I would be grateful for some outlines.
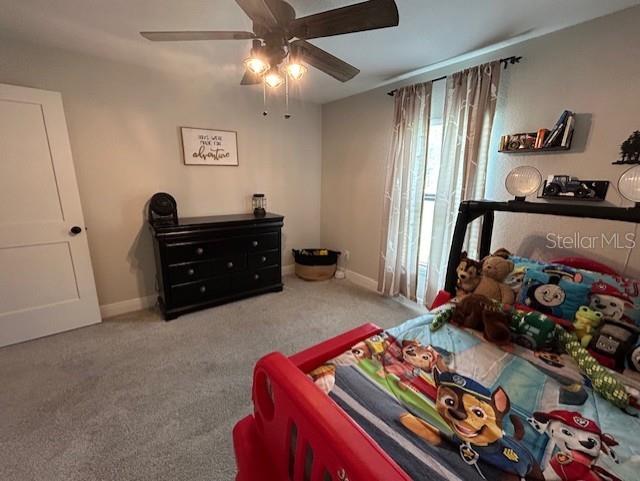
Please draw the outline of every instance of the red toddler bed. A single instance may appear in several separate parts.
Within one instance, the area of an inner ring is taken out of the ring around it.
[[[383,479],[387,481],[409,481],[410,479],[394,461],[328,397],[309,381],[305,373],[343,352],[355,344],[382,331],[376,325],[367,324],[287,358],[279,353],[273,353],[261,359],[255,367],[252,397],[254,402],[254,414],[243,419],[235,426],[233,434],[238,470],[237,481],[334,481]]]
[[[261,359],[255,367],[252,395],[255,414],[246,417],[235,426],[233,434],[238,470],[236,481],[262,480],[271,481],[352,481],[432,479],[426,476],[409,475],[367,431],[357,424],[336,399],[328,396],[309,380],[307,373],[335,358],[360,342],[381,334],[381,328],[367,324],[329,340],[288,358],[279,353],[273,353]],[[538,207],[523,203],[515,207],[510,203],[465,203],[461,207],[450,259],[454,275],[462,244],[459,240],[469,222],[481,215],[485,215],[480,254],[489,250],[493,210],[536,212],[536,208],[549,214],[549,203]],[[640,429],[638,421],[618,420],[617,408],[608,405],[574,418],[589,427],[596,426],[605,452],[605,442],[614,443],[613,438],[603,432],[592,419],[597,417],[611,427],[630,422]],[[596,208],[590,207],[588,214],[577,208],[582,206],[552,206],[562,212],[557,215],[584,216],[625,220],[631,215],[636,223],[640,220],[640,214],[636,209]],[[586,479],[597,481],[622,479],[612,474],[607,460],[603,463],[601,459]],[[547,409],[547,413],[537,412],[547,423],[558,422],[570,413],[565,406],[556,406],[563,409]],[[547,470],[552,470],[558,451],[551,444],[540,446],[540,457],[546,456]],[[617,435],[627,459],[640,455],[640,448],[623,436]],[[451,293],[453,276],[448,275],[446,288]],[[525,419],[532,411],[517,411]],[[510,370],[505,369],[501,375],[504,384],[504,373],[509,374]],[[446,300],[447,294],[443,293],[439,301]],[[532,416],[528,420],[538,429]],[[515,456],[512,451],[506,452],[511,456]]]

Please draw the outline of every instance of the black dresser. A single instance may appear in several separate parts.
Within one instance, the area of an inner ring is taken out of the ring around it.
[[[264,217],[256,217],[252,214],[245,214],[204,217],[181,218],[172,222],[150,221],[154,244],[160,308],[166,320],[171,320],[185,313],[264,293],[282,290],[281,267],[281,229],[283,225],[283,216],[269,213]]]

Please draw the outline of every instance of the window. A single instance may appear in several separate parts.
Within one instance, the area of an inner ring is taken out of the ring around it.
[[[444,129],[443,124],[445,89],[446,81],[442,80],[433,84],[430,124],[426,160],[425,187],[422,199],[422,207],[420,238],[420,242],[418,254],[419,265],[418,270],[418,301],[422,302],[420,296],[424,293],[433,225],[433,217],[440,165]],[[424,151],[417,154],[424,159]]]
[[[437,187],[438,173],[440,165],[443,127],[441,119],[434,119],[431,123],[429,137],[424,195],[423,196],[421,231],[419,254],[419,263],[426,266],[428,262],[431,237],[431,232],[433,225],[433,212]]]

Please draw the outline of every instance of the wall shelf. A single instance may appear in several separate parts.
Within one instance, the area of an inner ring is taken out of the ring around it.
[[[572,143],[575,124],[575,113],[565,109],[560,117],[552,129],[541,128],[534,132],[523,132],[505,135],[501,136],[499,144],[498,152],[502,153],[517,154],[532,154],[569,151]]]
[[[542,154],[543,153],[553,152],[568,151],[572,147],[570,142],[568,146],[557,146],[538,148],[527,149],[501,150],[497,151],[501,153],[517,154],[534,153],[532,154],[538,153]]]

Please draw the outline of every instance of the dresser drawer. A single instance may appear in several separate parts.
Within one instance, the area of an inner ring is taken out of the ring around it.
[[[222,258],[205,261],[176,264],[169,266],[169,284],[173,285],[225,274],[225,273],[232,272],[246,268],[247,260],[245,255],[238,255],[234,256],[227,256]]]
[[[171,264],[221,257],[230,252],[228,240],[222,239],[218,240],[175,244],[166,244],[167,262]]]
[[[172,304],[178,306],[193,304],[201,302],[205,302],[211,299],[222,296],[229,293],[231,288],[231,275],[218,277],[179,285],[171,287]]]
[[[249,252],[256,252],[280,248],[279,241],[279,232],[267,232],[269,233],[256,234],[252,236],[244,237],[241,243],[242,247]]]
[[[279,249],[274,249],[272,250],[249,254],[248,259],[248,268],[258,268],[270,266],[275,265],[279,265],[281,261],[281,255]]]
[[[232,287],[235,292],[243,290],[250,290],[257,289],[262,287],[281,283],[281,274],[280,265],[261,269],[249,269],[245,271],[239,272],[232,275]]]

